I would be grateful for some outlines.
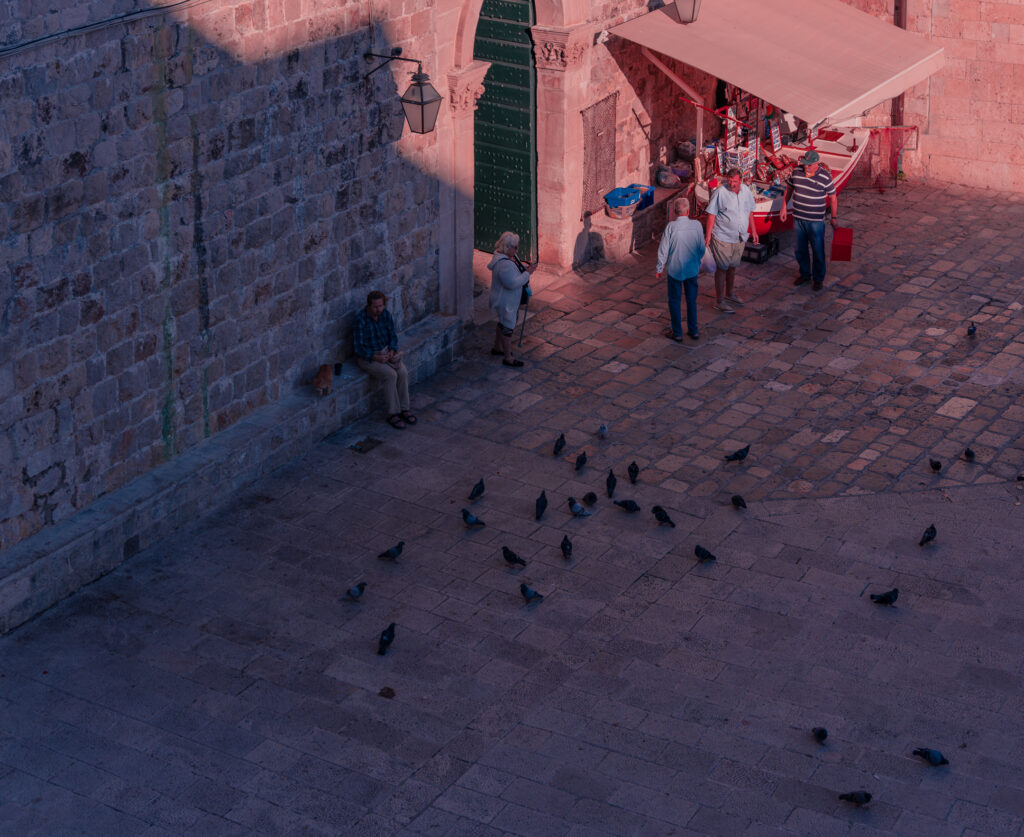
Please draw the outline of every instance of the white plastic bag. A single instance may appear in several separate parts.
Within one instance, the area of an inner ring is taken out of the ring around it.
[[[708,246],[702,259],[700,268],[701,272],[705,272],[710,274],[714,274],[716,270],[716,263],[710,248]]]

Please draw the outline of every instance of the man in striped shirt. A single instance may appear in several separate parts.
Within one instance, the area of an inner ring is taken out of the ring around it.
[[[830,202],[833,228],[837,221],[837,198],[834,184],[829,170],[820,164],[820,155],[811,149],[800,160],[804,170],[794,172],[787,187],[779,219],[785,223],[787,216],[787,204],[792,196],[793,205],[792,209],[797,235],[796,250],[795,254],[800,273],[794,281],[794,285],[803,285],[813,278],[813,290],[822,289],[826,271],[824,244],[824,224],[826,204]]]

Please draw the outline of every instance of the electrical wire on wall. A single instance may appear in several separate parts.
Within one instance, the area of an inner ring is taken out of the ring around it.
[[[32,49],[51,42],[81,35],[119,24],[124,24],[151,17],[165,14],[172,11],[191,8],[207,4],[214,0],[179,0],[164,6],[136,10],[102,20],[42,36],[15,44],[11,46],[0,48],[0,58],[2,58]]]

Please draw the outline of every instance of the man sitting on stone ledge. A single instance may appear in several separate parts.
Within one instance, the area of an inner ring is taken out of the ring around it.
[[[398,340],[393,317],[386,309],[387,298],[383,292],[375,290],[368,294],[366,307],[357,315],[353,340],[357,364],[362,370],[383,383],[388,423],[396,429],[403,429],[417,422],[417,418],[410,412],[408,371],[397,348]]]

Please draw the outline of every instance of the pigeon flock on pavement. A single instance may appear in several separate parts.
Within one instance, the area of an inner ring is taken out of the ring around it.
[[[606,497],[630,516],[643,510],[634,499],[613,499],[618,483],[614,468],[610,468],[605,479]],[[920,746],[911,753],[933,767],[947,766],[949,762],[940,750]],[[862,808],[874,798],[870,792],[861,789],[839,794],[838,799]],[[544,601],[545,595],[521,581],[519,591],[527,609]],[[392,622],[380,633],[377,655],[385,656],[395,639],[396,624]],[[869,594],[870,601],[881,606],[895,607],[899,594],[898,587],[885,592]],[[506,545],[501,546],[502,555],[509,570],[525,568],[528,563]],[[364,580],[345,590],[339,600],[356,603],[361,601],[367,586]],[[466,530],[477,530],[487,526],[484,521],[464,507],[460,511]],[[658,526],[675,528],[675,524],[664,507],[655,505],[650,509]],[[570,495],[567,499],[568,509],[573,518],[586,518],[594,514]],[[701,544],[695,544],[693,553],[700,564],[710,564],[718,558]],[[380,559],[395,563],[403,551],[406,542],[400,542],[379,554]],[[540,522],[548,507],[547,494],[543,489],[535,501],[534,518]],[[573,543],[565,533],[558,547],[566,562],[573,559]],[[742,462],[749,456],[750,444],[723,457],[728,462]],[[469,501],[475,503],[484,495],[485,481],[481,477],[468,494]],[[923,547],[937,538],[936,526],[932,524],[925,529],[918,546]],[[829,733],[824,727],[815,727],[810,730],[814,740],[824,747]],[[626,469],[630,485],[636,485],[641,469],[634,460]],[[587,451],[581,450],[574,459],[574,472],[581,472],[588,462]],[[564,433],[559,435],[553,446],[553,455],[559,458],[567,444]],[[730,503],[738,511],[747,510],[747,504],[741,495],[731,495]],[[596,506],[598,499],[596,492],[588,492],[583,499],[588,506]],[[943,467],[940,461],[928,458],[932,472],[939,473]],[[973,461],[975,453],[968,446],[962,456],[968,462]],[[602,423],[597,434],[602,440],[608,436],[608,427]]]

